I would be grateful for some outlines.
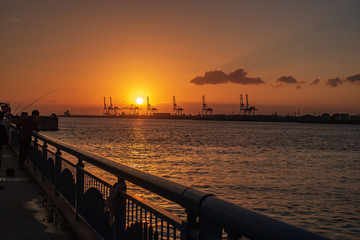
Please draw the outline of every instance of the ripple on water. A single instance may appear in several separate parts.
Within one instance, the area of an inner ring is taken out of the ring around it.
[[[119,119],[59,118],[60,131],[45,133],[57,139],[75,144],[79,147],[105,155],[109,158],[141,169],[180,183],[199,188],[230,200],[240,205],[266,213],[277,218],[335,239],[359,239],[360,187],[360,126],[352,125],[334,125],[312,124],[231,122],[217,122]],[[161,206],[180,214],[181,210],[170,204],[160,201]]]

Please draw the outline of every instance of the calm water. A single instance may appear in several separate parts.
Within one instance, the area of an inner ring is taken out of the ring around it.
[[[352,125],[338,125],[278,123],[222,122],[209,121],[118,119],[74,118],[60,118],[59,126],[61,130],[56,132],[46,132],[45,134],[80,147],[111,159],[201,190],[215,194],[245,207],[259,211],[279,219],[335,239],[360,239],[360,126]]]

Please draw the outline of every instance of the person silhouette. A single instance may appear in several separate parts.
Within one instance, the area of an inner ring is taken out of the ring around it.
[[[0,112],[0,166],[1,168],[2,158],[2,147],[3,145],[7,145],[9,140],[8,136],[7,129],[2,123],[4,118],[4,114],[1,110]],[[0,185],[0,189],[3,189],[3,187],[4,186]]]
[[[36,119],[37,120],[39,116],[39,111],[37,110],[33,110],[31,116],[23,119],[17,124],[17,127],[20,131],[20,143],[19,164],[19,168],[23,168],[24,163],[26,159],[28,150],[31,143],[31,136],[33,131],[39,131]]]

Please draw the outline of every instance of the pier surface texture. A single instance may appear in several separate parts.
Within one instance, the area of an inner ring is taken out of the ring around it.
[[[3,146],[1,167],[0,170],[0,204],[1,208],[0,213],[0,240],[15,240],[19,239],[23,240],[28,239],[47,240],[86,239],[95,239],[92,231],[83,223],[75,220],[72,210],[65,204],[63,200],[57,200],[52,191],[50,192],[51,188],[47,187],[45,182],[40,179],[27,164],[23,169],[18,169],[18,159],[13,150],[8,146]],[[15,169],[14,176],[6,176],[6,169]],[[67,212],[71,214],[68,217]],[[57,214],[55,214],[55,207]]]

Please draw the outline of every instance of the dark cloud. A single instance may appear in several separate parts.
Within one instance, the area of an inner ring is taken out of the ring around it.
[[[320,83],[320,79],[315,79],[309,84],[314,85],[318,85]]]
[[[199,76],[191,80],[190,82],[196,84],[196,85],[213,84],[223,84],[228,82],[228,78],[227,74],[222,71],[207,71],[204,76]]]
[[[360,84],[360,74],[355,74],[357,75],[350,76],[345,79],[351,83],[356,83]]]
[[[246,73],[243,69],[239,69],[229,73],[228,76],[229,82],[240,84],[245,84],[243,85],[251,84],[258,85],[266,83],[259,77],[253,78],[247,77],[247,71]]]
[[[294,84],[299,84],[299,83],[294,77],[290,76],[283,76],[279,78],[278,78],[277,82],[283,83]]]
[[[332,78],[334,79],[329,79],[324,83],[327,85],[331,87],[337,87],[341,85],[342,85],[343,82],[342,81],[340,78]]]
[[[234,71],[227,74],[224,72],[219,70],[213,71],[209,71],[204,74],[204,76],[198,76],[191,80],[190,82],[196,84],[196,85],[213,84],[213,85],[218,84],[224,84],[229,82],[237,84],[241,84],[246,85],[251,84],[256,85],[265,84],[265,83],[261,78],[257,77],[255,78],[247,77],[247,72],[246,72],[242,69],[238,69]]]

